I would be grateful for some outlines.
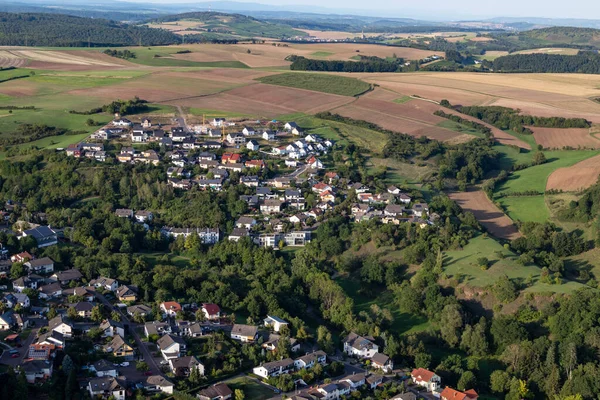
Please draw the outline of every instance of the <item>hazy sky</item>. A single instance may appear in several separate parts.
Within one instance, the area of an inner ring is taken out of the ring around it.
[[[286,6],[307,6],[326,7],[337,13],[347,13],[352,10],[360,11],[393,17],[413,17],[433,19],[446,18],[494,17],[505,16],[528,17],[573,18],[600,19],[600,1],[594,0],[573,0],[566,2],[562,0],[504,0],[500,1],[478,0],[428,0],[422,1],[406,0],[257,0],[234,0],[240,2],[248,2]],[[196,0],[171,0],[175,3],[200,3]],[[160,2],[164,4],[164,0],[147,0],[143,2]],[[218,0],[213,3],[217,8]],[[315,12],[322,12],[322,10],[315,10]],[[203,4],[206,0],[200,0]]]

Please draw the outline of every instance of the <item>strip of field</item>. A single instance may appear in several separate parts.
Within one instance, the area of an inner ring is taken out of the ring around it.
[[[562,168],[558,169],[551,174],[547,181],[546,188],[548,190],[579,191],[583,190],[593,185],[598,181],[598,177],[600,174],[600,155],[599,155],[580,162],[570,167]]]
[[[350,97],[329,94],[306,90],[258,83],[238,88],[215,95],[167,102],[167,104],[175,104],[187,107],[206,109],[211,109],[230,112],[236,112],[264,117],[274,117],[278,115],[297,112],[316,113],[338,107],[354,100]]]
[[[530,128],[534,133],[533,135],[537,143],[548,149],[561,149],[565,147],[578,148],[588,148],[595,149],[600,148],[600,140],[590,135],[590,129],[579,129],[575,128],[569,129],[543,128],[531,127]]]
[[[367,98],[360,98],[360,99],[346,106],[334,110],[334,112],[349,118],[368,121],[376,124],[384,128],[395,132],[404,133],[417,137],[425,136],[429,138],[442,141],[451,140],[459,136],[459,133],[437,126],[446,119],[433,115],[431,108],[427,102],[413,102],[400,104]]]
[[[356,96],[369,90],[371,86],[367,83],[354,78],[325,74],[301,73],[283,73],[285,74],[272,75],[256,79],[261,82],[267,84],[304,89],[321,92],[346,96]]]
[[[514,224],[512,220],[501,211],[491,202],[483,191],[477,190],[478,191],[458,192],[449,193],[449,197],[453,200],[465,211],[471,212],[489,233],[501,239],[512,240],[522,236]]]

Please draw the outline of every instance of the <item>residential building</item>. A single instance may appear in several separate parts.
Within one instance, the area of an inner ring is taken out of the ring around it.
[[[291,358],[286,358],[286,359],[265,363],[263,365],[253,368],[253,373],[265,379],[278,376],[284,374],[286,374],[295,369],[294,362]]]
[[[22,293],[6,293],[0,301],[4,302],[7,308],[14,308],[18,305],[23,308],[29,308],[31,304],[28,296]]]
[[[440,400],[477,400],[478,396],[477,392],[473,389],[463,392],[453,389],[447,386],[440,394]]]
[[[40,299],[48,300],[54,298],[60,297],[62,293],[62,288],[60,284],[61,283],[56,282],[38,287],[39,295]]]
[[[261,148],[260,147],[257,141],[253,140],[251,140],[246,143],[246,145],[247,149],[251,151],[257,151]]]
[[[116,357],[122,357],[126,359],[132,359],[134,354],[133,348],[125,342],[123,338],[119,335],[115,335],[110,343],[104,346],[104,351],[107,353],[112,353]]]
[[[97,377],[111,377],[116,378],[118,375],[118,371],[116,365],[113,363],[103,359],[97,361],[90,366],[90,371],[94,372]]]
[[[72,268],[67,270],[55,272],[50,278],[51,279],[58,282],[62,285],[68,285],[72,281],[79,281],[83,277],[80,271],[76,269]]]
[[[123,301],[130,301],[132,302],[137,300],[137,288],[134,287],[129,285],[122,285],[117,289],[116,293],[118,300]]]
[[[160,309],[165,317],[174,317],[178,314],[176,313],[182,310],[182,309],[181,305],[179,303],[172,301],[168,302],[164,302],[160,304]]]
[[[51,378],[53,370],[52,362],[48,361],[36,360],[32,360],[28,361],[24,361],[19,367],[25,374],[27,382],[32,384],[41,381]]]
[[[48,226],[38,226],[38,227],[24,231],[20,237],[33,237],[36,241],[39,248],[42,248],[58,244],[58,238],[56,232]]]
[[[137,315],[142,317],[146,317],[152,313],[152,308],[143,304],[138,304],[140,305],[134,305],[127,307],[127,314],[132,317],[134,317]]]
[[[262,345],[263,348],[270,351],[276,351],[279,340],[283,337],[281,335],[269,333],[268,337],[265,340]],[[293,352],[297,352],[300,348],[300,343],[294,338],[289,338],[290,346],[290,350]]]
[[[42,257],[44,258],[30,260],[24,263],[24,266],[27,267],[29,273],[41,273],[45,274],[50,273],[54,271],[54,262],[51,258],[47,257]]]
[[[28,358],[35,360],[41,360],[45,361],[50,360],[51,356],[56,349],[56,346],[53,344],[42,344],[34,343],[29,346],[28,353]]]
[[[108,290],[113,292],[117,290],[118,286],[118,281],[115,279],[107,278],[103,277],[99,277],[99,278],[89,281],[89,285],[97,288],[101,288],[104,290]]]
[[[371,362],[371,366],[374,368],[380,369],[386,373],[392,373],[394,365],[392,360],[386,355],[382,353],[377,353],[372,356]]]
[[[66,337],[73,337],[73,325],[61,314],[48,321],[48,331],[55,331],[60,333]]]
[[[14,312],[10,310],[0,315],[0,331],[7,330],[11,329],[16,326],[16,322],[14,318]]]
[[[433,372],[422,368],[418,368],[411,371],[411,376],[413,383],[419,386],[423,387],[429,392],[437,392],[441,387],[441,378]]]
[[[230,388],[224,383],[219,383],[208,387],[198,392],[197,397],[200,400],[228,400],[232,398],[232,392]]]
[[[157,342],[159,348],[163,357],[167,361],[171,359],[178,358],[186,351],[186,346],[185,342],[182,338],[170,334],[166,334],[160,338]]]
[[[282,211],[284,203],[283,201],[274,199],[268,199],[264,201],[264,203],[260,205],[260,209],[261,213],[268,214],[280,213]]]
[[[133,218],[134,214],[133,210],[129,209],[116,209],[115,214],[117,217],[122,218]]]
[[[231,334],[231,339],[238,340],[242,342],[253,342],[256,340],[258,332],[258,327],[249,325],[239,324],[235,324],[232,329]]]
[[[171,358],[168,360],[171,370],[176,377],[182,377],[189,376],[191,372],[196,369],[202,377],[205,373],[204,365],[194,356],[184,356],[176,358]]]
[[[236,228],[239,228],[252,229],[257,223],[256,219],[246,216],[240,216],[236,222],[235,224]]]
[[[344,351],[346,354],[356,356],[362,358],[372,358],[374,354],[378,353],[378,345],[375,344],[373,338],[360,336],[354,333],[350,333],[343,341],[344,345]]]
[[[288,327],[289,323],[275,316],[269,316],[268,314],[267,318],[264,319],[264,323],[265,327],[272,327],[275,332],[279,332],[282,327]]]
[[[144,326],[144,330],[146,337],[153,335],[163,335],[171,332],[171,325],[165,322],[160,322],[154,321],[152,322],[147,322]]]
[[[147,377],[143,385],[144,389],[149,392],[160,392],[168,394],[173,394],[174,390],[174,384],[170,381],[161,375],[152,375]]]
[[[125,400],[126,396],[126,384],[122,378],[115,378],[106,376],[103,377],[91,379],[88,384],[88,392],[92,398],[107,398],[111,397],[115,400]]]
[[[102,331],[102,337],[111,337],[117,336],[125,337],[125,332],[123,323],[109,319],[102,321],[98,328]]]
[[[308,369],[312,368],[317,364],[326,365],[327,356],[325,352],[321,350],[317,350],[319,351],[312,352],[298,358],[294,362],[296,369]]]
[[[142,223],[151,222],[153,219],[153,213],[149,211],[144,210],[140,210],[135,213],[135,217],[136,221]]]
[[[88,302],[92,302],[96,299],[95,291],[87,287],[78,287],[74,288],[67,288],[62,291],[62,297],[77,296],[83,298],[83,300]]]
[[[93,309],[95,305],[93,303],[85,301],[81,301],[71,306],[74,308],[77,313],[79,317],[87,319],[91,318],[92,312]]]
[[[36,343],[43,345],[53,345],[59,348],[65,349],[66,344],[66,340],[64,335],[56,331],[50,331],[45,333],[38,336]]]
[[[207,320],[218,320],[221,316],[221,310],[219,306],[215,304],[211,303],[203,303],[202,305],[202,309],[201,309],[204,315]]]

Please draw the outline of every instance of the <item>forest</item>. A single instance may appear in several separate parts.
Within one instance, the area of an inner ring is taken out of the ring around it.
[[[579,55],[537,54],[518,54],[499,57],[493,61],[492,66],[495,72],[514,73],[573,73],[596,74],[600,74],[600,55],[590,52],[579,52]]]
[[[402,72],[404,65],[404,59],[397,59],[390,61],[375,57],[360,57],[360,61],[324,60],[308,59],[304,57],[293,55],[285,59],[292,62],[290,66],[290,70],[311,71],[342,72]]]
[[[0,13],[0,45],[9,46],[26,46],[69,47],[98,47],[144,45],[161,45],[177,44],[182,41],[178,36],[165,30],[130,25],[109,20],[77,17],[58,14],[24,13],[17,14],[7,13]]]

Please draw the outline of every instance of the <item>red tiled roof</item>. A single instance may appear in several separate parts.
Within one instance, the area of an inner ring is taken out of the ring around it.
[[[471,397],[467,395],[468,394],[456,390],[449,387],[447,387],[441,392],[440,397],[443,400],[463,400],[471,398]],[[476,391],[474,399],[478,398],[477,397]]]
[[[476,400],[478,397],[478,393],[473,389],[471,389],[464,392],[466,394],[468,398],[472,400]]]
[[[182,309],[180,304],[176,302],[163,302],[163,305],[166,310],[179,311]]]
[[[417,368],[419,369],[415,369],[411,372],[412,380],[429,382],[433,377],[435,373],[428,370],[421,368]]]
[[[221,311],[219,306],[215,304],[211,303],[203,303],[202,306],[205,311],[210,315],[217,315]]]

